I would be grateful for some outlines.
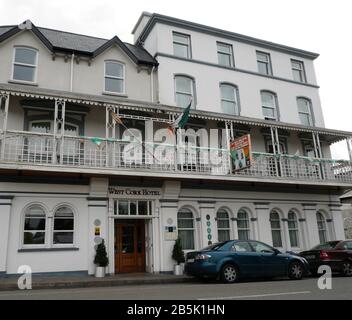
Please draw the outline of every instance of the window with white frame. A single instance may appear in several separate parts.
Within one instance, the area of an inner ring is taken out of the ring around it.
[[[188,35],[176,32],[173,32],[173,45],[174,55],[181,57],[187,58],[191,59],[191,45],[190,36]]]
[[[313,125],[313,121],[311,109],[311,103],[309,99],[303,98],[297,98],[298,111],[300,120],[303,125],[311,126]]]
[[[276,93],[275,95],[274,93],[267,91],[261,91],[262,110],[264,118],[264,119],[269,120],[278,120],[277,101]]]
[[[105,80],[105,84],[104,91],[107,92],[111,93],[124,94],[125,92],[125,65],[116,61],[105,61],[105,74],[104,72]]]
[[[28,208],[25,213],[24,229],[23,236],[23,245],[44,245],[46,241],[46,213],[41,207],[37,205],[33,205]]]
[[[35,82],[36,77],[37,65],[37,58],[38,54],[37,50],[29,48],[23,47],[16,47],[15,50],[13,68],[13,73],[12,78],[13,80],[31,82]]]
[[[185,250],[190,250],[195,249],[194,236],[195,229],[194,228],[194,219],[192,211],[186,208],[182,208],[178,213],[177,217],[178,235],[181,240],[182,248]]]
[[[220,209],[217,213],[216,217],[217,219],[218,239],[219,242],[224,242],[222,241],[230,240],[230,224],[229,215],[226,210],[222,209]]]
[[[304,63],[301,61],[291,59],[291,66],[293,75],[293,79],[298,82],[306,82],[306,78],[305,74]]]
[[[272,70],[270,54],[258,51],[256,51],[257,62],[258,72],[262,74],[268,75],[272,75]]]
[[[238,100],[239,102],[238,95],[238,89],[236,86],[229,84],[220,84],[221,98],[221,102],[222,110],[225,114],[238,115],[239,115],[239,105]]]
[[[296,213],[295,212],[291,210],[288,214],[288,226],[289,236],[291,247],[299,247],[299,227]]]
[[[217,49],[218,59],[219,65],[230,67],[233,67],[234,64],[233,53],[232,45],[224,43],[218,42],[217,43]]]
[[[281,226],[280,216],[278,212],[274,210],[270,212],[270,220],[272,236],[273,244],[274,247],[282,247],[282,243]]]
[[[188,106],[191,100],[192,100],[192,107],[196,106],[195,105],[194,83],[194,80],[191,78],[186,76],[182,76],[178,75],[179,76],[175,76],[175,93],[176,105],[184,108]]]
[[[149,216],[153,214],[152,207],[152,205],[153,201],[149,200],[113,200],[114,213],[115,215],[130,216]]]
[[[73,212],[71,208],[67,206],[63,206],[56,210],[54,217],[53,240],[53,245],[64,244],[74,244],[74,216]]]
[[[247,212],[244,210],[242,209],[238,211],[237,217],[237,221],[238,239],[241,240],[249,240],[250,238],[250,225],[249,216]]]
[[[324,216],[321,212],[317,212],[316,214],[318,229],[320,243],[325,243],[327,240],[327,229],[326,220]]]

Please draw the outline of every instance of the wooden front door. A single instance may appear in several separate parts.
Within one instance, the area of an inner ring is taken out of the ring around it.
[[[144,220],[138,220],[134,221],[115,221],[115,273],[144,272],[145,272],[145,225]]]

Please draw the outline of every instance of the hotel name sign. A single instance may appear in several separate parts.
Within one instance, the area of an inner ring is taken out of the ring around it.
[[[161,195],[161,191],[157,189],[141,188],[121,187],[109,187],[109,195],[114,196],[124,196],[135,197],[133,196],[140,197],[158,197]]]

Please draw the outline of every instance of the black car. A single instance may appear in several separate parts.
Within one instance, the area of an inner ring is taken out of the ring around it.
[[[345,276],[352,276],[352,240],[338,240],[336,241],[331,241],[320,244],[308,251],[301,252],[300,255],[306,259],[309,263],[310,271],[312,275],[318,275],[318,268],[322,265],[326,265],[330,266],[333,272],[338,272]]]

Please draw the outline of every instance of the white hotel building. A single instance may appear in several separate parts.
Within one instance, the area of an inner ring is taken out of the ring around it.
[[[345,139],[352,158],[352,133],[325,128],[313,63],[318,54],[158,14],[143,13],[133,30],[135,44],[124,43],[116,36],[109,40],[38,27],[28,21],[18,25],[0,26],[0,275],[16,274],[19,266],[28,264],[36,273],[94,273],[94,247],[103,238],[106,243],[110,260],[108,273],[139,272],[171,272],[174,263],[171,257],[175,236],[180,235],[185,251],[201,248],[211,243],[230,238],[257,239],[285,250],[301,251],[326,240],[345,238],[339,197],[352,186],[352,161],[335,161],[331,159],[330,145]],[[252,142],[252,164],[250,168],[231,173],[227,140],[245,134],[250,134]],[[189,121],[176,144],[165,128],[193,98]],[[213,148],[209,129],[222,129],[217,148]],[[144,140],[146,148],[130,151],[128,137],[138,145],[138,139]],[[166,143],[167,151],[161,161],[153,158]],[[208,161],[214,155],[224,160],[219,165],[213,167]],[[111,116],[112,111],[120,115],[124,125],[116,123]],[[186,150],[185,160],[177,163],[181,150]]]

